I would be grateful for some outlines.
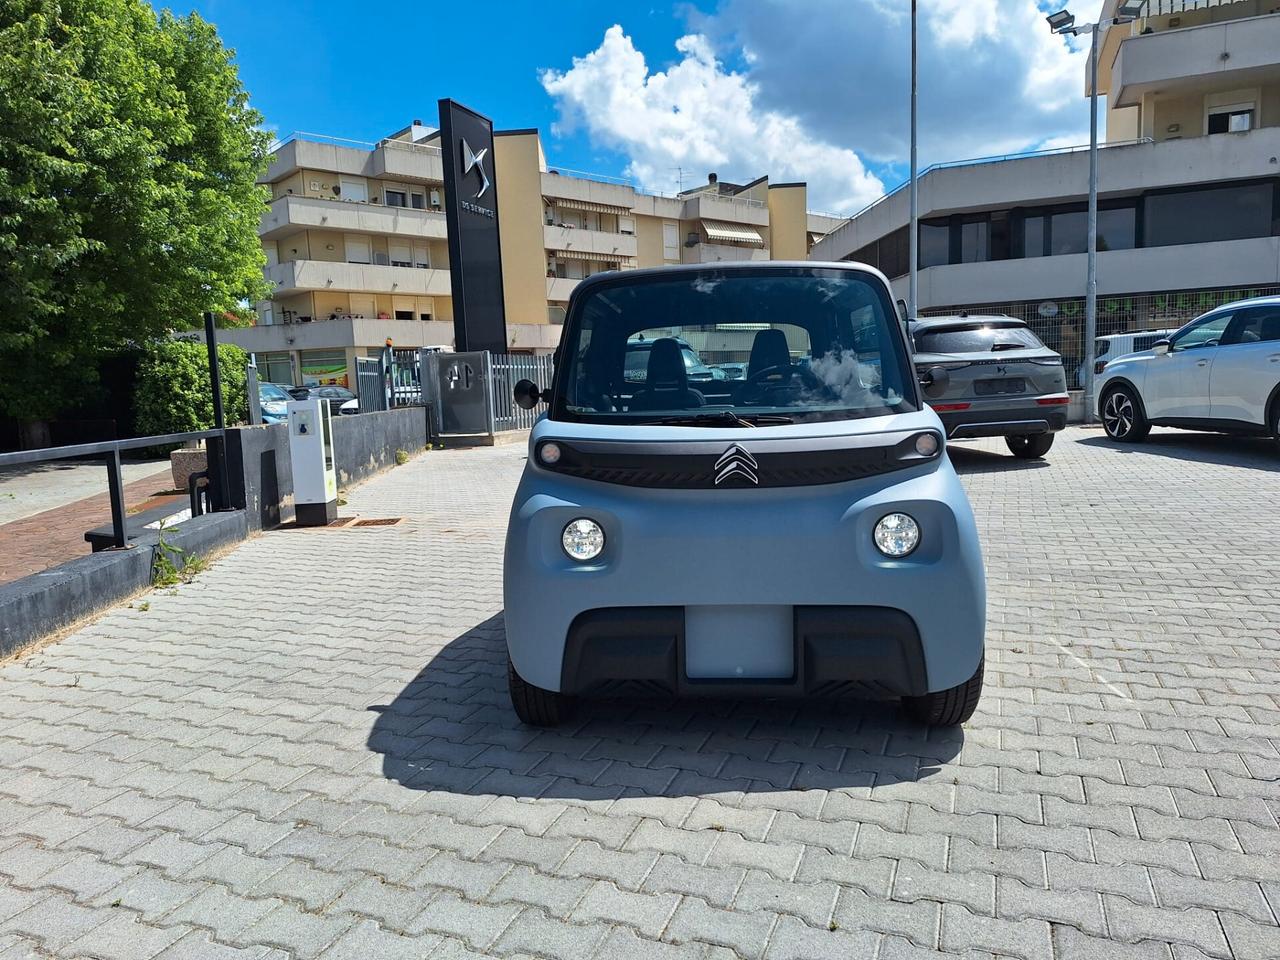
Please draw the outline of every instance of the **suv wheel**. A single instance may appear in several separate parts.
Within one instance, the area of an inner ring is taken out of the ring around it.
[[[1150,433],[1150,426],[1143,413],[1138,399],[1131,388],[1127,386],[1118,386],[1111,390],[1104,396],[1101,409],[1103,426],[1107,434],[1111,439],[1121,442],[1137,442],[1143,440]]]
[[[563,694],[547,690],[528,683],[520,677],[508,657],[508,676],[510,697],[514,710],[521,722],[531,726],[550,727],[559,725],[568,715],[570,699]]]
[[[955,726],[968,721],[976,710],[983,687],[984,661],[980,661],[975,674],[968,680],[952,688],[920,696],[902,698],[905,711],[914,719],[929,726]]]
[[[1031,435],[1013,435],[1005,437],[1007,446],[1014,456],[1023,459],[1037,459],[1043,457],[1053,445],[1054,439],[1054,433],[1043,433]]]

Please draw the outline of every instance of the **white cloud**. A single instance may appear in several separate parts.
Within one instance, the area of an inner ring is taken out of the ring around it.
[[[818,138],[854,149],[874,162],[901,163],[907,158],[909,138],[909,5],[907,0],[722,0],[717,11],[699,22],[712,43],[751,52],[749,80],[758,86],[760,107],[792,115]],[[1084,97],[1085,44],[1050,34],[1044,14],[1067,4],[1065,0],[930,0],[919,4],[921,163],[1003,154],[1029,148],[1087,126],[1087,102]],[[1069,4],[1081,24],[1097,17],[1102,0],[1074,0]]]
[[[594,141],[629,157],[629,174],[650,190],[671,191],[678,165],[699,175],[714,170],[727,179],[749,179],[767,172],[773,180],[807,180],[811,207],[853,212],[883,189],[873,170],[894,180],[905,172],[909,140],[909,0],[720,0],[713,13],[690,13],[693,28],[676,44],[680,57],[665,71],[650,72],[645,56],[618,25],[609,29],[599,47],[574,61],[570,70],[543,72],[542,85],[560,103],[562,129],[581,124]],[[1087,40],[1052,35],[1044,16],[1068,0],[928,0],[920,3],[920,165],[1087,142],[1088,106],[1084,88]],[[1103,0],[1070,0],[1080,24],[1097,19]]]
[[[761,105],[759,87],[749,76],[724,68],[707,37],[693,33],[676,41],[680,59],[665,71],[651,73],[644,56],[617,24],[607,30],[599,48],[575,60],[566,72],[543,71],[541,84],[559,103],[562,119],[559,129],[570,129],[581,122],[594,141],[629,156],[628,173],[647,189],[670,193],[675,181],[674,166],[701,174],[714,171],[727,180],[745,181],[767,173],[773,181],[804,180],[809,184],[810,207],[851,212],[883,193],[883,183],[867,171],[854,149],[837,146],[812,133],[793,113]]]

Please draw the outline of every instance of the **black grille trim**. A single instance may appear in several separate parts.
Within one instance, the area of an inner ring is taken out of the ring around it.
[[[835,484],[866,478],[934,462],[941,456],[942,438],[937,431],[912,431],[850,437],[752,441],[746,439],[680,442],[569,441],[552,438],[540,442],[536,458],[540,467],[556,473],[590,481],[645,488],[684,489],[753,489]],[[756,462],[758,483],[753,484],[741,476],[731,477],[717,486],[715,463],[734,443],[749,452]],[[927,458],[919,455],[914,450],[915,437],[924,432],[937,436],[939,453]],[[561,450],[559,461],[551,465],[543,463],[540,452],[545,443],[555,443]]]

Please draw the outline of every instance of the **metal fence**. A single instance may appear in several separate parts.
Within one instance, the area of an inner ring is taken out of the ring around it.
[[[383,411],[388,407],[388,392],[382,358],[356,358],[357,374],[357,393],[361,413]]]
[[[1280,294],[1280,286],[1185,291],[1117,296],[1099,296],[1097,303],[1097,336],[1177,328],[1206,312],[1224,304],[1253,297]],[[1081,389],[1083,374],[1083,338],[1085,298],[1080,297],[1053,300],[1000,302],[920,310],[920,316],[949,316],[961,312],[1010,316],[1025,321],[1045,344],[1063,356],[1070,389]]]
[[[553,371],[553,356],[547,355],[494,354],[492,358],[492,377],[490,384],[495,431],[530,429],[544,408],[540,404],[529,411],[514,404],[513,391],[514,386],[521,378],[530,380],[545,390],[550,387]]]

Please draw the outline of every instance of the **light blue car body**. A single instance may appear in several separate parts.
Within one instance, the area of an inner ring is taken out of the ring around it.
[[[983,660],[986,590],[979,538],[969,502],[943,446],[937,457],[857,479],[795,486],[701,489],[641,487],[566,475],[538,463],[540,445],[638,444],[650,451],[690,444],[709,449],[705,469],[713,471],[719,452],[736,444],[757,458],[782,445],[791,450],[845,443],[891,447],[925,431],[946,435],[936,414],[922,402],[919,411],[868,418],[742,428],[560,421],[541,416],[531,432],[528,460],[512,506],[506,540],[504,574],[506,637],[512,665],[525,682],[552,692],[581,693],[569,686],[568,640],[581,616],[609,609],[677,608],[698,634],[698,675],[742,680],[728,687],[734,695],[775,696],[788,682],[768,665],[790,642],[790,610],[857,607],[896,611],[908,616],[918,632],[923,671],[910,689],[882,689],[878,695],[919,695],[955,687],[971,679]],[[910,514],[920,526],[920,545],[908,556],[894,560],[876,550],[872,531],[879,520],[894,511]],[[565,554],[560,539],[567,523],[578,518],[592,518],[605,532],[605,548],[595,560],[579,563]],[[715,685],[693,682],[691,633],[676,693],[716,693]],[[878,694],[875,677],[862,676],[856,692]],[[857,673],[857,650],[849,661]],[[625,651],[612,662],[626,664]]]

